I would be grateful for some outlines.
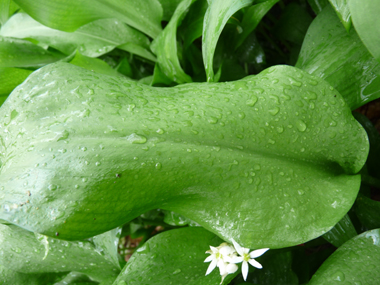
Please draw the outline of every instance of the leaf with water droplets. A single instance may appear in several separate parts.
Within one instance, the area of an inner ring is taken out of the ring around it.
[[[219,284],[221,278],[217,269],[205,277],[208,265],[204,260],[207,256],[205,252],[210,245],[217,246],[223,242],[220,238],[200,227],[188,227],[186,228],[172,230],[161,233],[148,240],[143,246],[143,250],[137,250],[132,256],[118,277],[113,284],[122,284],[135,285],[146,284],[165,285],[169,284],[204,285],[210,285]],[[238,273],[229,275],[222,284],[228,284]]]
[[[348,284],[376,284],[380,279],[380,271],[377,270],[380,262],[380,229],[375,229],[363,233],[351,239],[338,248],[321,266],[314,275],[308,284],[312,285],[323,284],[333,284],[337,283]]]
[[[264,247],[276,248],[295,245],[317,237],[331,229],[347,212],[354,202],[360,185],[360,176],[355,174],[363,167],[368,151],[367,135],[352,115],[340,94],[324,81],[291,66],[274,66],[260,73],[235,82],[219,83],[191,83],[169,88],[155,88],[121,78],[99,74],[65,63],[58,63],[42,68],[35,72],[11,94],[0,110],[1,136],[2,167],[0,177],[0,219],[6,220],[33,231],[53,236],[58,232],[59,238],[75,240],[90,237],[119,226],[150,209],[159,208],[175,212],[195,222],[226,240],[233,238],[247,248]],[[56,136],[66,131],[70,134],[66,139],[57,141]],[[302,86],[291,85],[296,81],[302,81]],[[21,128],[25,133],[22,138],[18,137]],[[86,110],[90,110],[87,116],[80,116]]]

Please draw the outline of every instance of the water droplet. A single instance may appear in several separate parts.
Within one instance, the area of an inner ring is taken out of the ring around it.
[[[282,133],[284,130],[285,129],[281,126],[277,127],[276,128],[276,129],[278,133]]]
[[[157,164],[156,162],[155,168],[158,170],[162,169],[162,164],[158,162]]]
[[[142,144],[146,143],[147,139],[145,136],[139,135],[135,133],[132,133],[132,134],[126,137],[126,139],[132,143],[133,144]]]
[[[244,112],[240,112],[239,111],[238,116],[240,119],[244,119],[246,115],[245,114]]]
[[[305,193],[304,190],[300,189],[299,188],[298,193],[299,195],[303,195]]]
[[[99,162],[95,162],[95,166],[98,166],[102,164]]]
[[[160,128],[156,131],[158,134],[163,134],[164,132],[164,130]]]
[[[52,184],[51,183],[48,187],[49,190],[53,191],[57,189],[57,185]]]
[[[249,107],[253,107],[256,103],[258,100],[258,98],[254,95],[252,95],[251,98],[246,101],[246,105],[251,106]]]
[[[341,271],[339,270],[337,271],[331,275],[332,279],[338,281],[343,282],[345,279],[345,274]]]
[[[82,147],[81,149],[82,151],[86,151],[88,149],[86,147]]]
[[[173,273],[173,275],[181,273],[181,269],[176,269]]]
[[[275,115],[279,112],[280,109],[278,107],[274,107],[276,108],[269,110],[269,113],[274,116]]]
[[[305,131],[307,127],[305,123],[302,121],[301,120],[297,120],[296,122],[296,126],[297,128],[300,132],[304,132]]]
[[[216,124],[218,121],[219,120],[215,117],[211,116],[208,120],[208,122],[212,124]]]

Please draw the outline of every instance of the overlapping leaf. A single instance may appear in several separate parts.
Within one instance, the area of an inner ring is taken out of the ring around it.
[[[340,20],[345,28],[347,32],[349,32],[352,24],[351,17],[351,15],[347,0],[329,0],[330,3],[336,12]]]
[[[365,232],[348,241],[333,253],[322,265],[315,274],[309,283],[309,285],[342,283],[361,284],[376,284],[380,278],[380,274],[377,269],[380,261],[380,232],[378,228],[374,230]]]
[[[111,0],[53,0],[49,1],[39,0],[15,0],[16,3],[27,13],[36,20],[46,26],[63,31],[72,32],[76,30],[80,27],[95,20],[106,18],[116,18],[154,38],[161,32],[161,27],[160,23],[162,16],[162,5],[156,0],[147,0],[143,1],[135,0],[131,1]]]
[[[79,239],[92,236],[113,228],[151,209],[159,208],[174,211],[192,220],[226,240],[233,238],[246,247],[264,247],[277,248],[301,243],[325,233],[339,221],[353,204],[359,188],[360,176],[354,175],[364,164],[368,151],[367,135],[354,118],[339,93],[325,82],[295,68],[284,66],[273,67],[255,76],[231,83],[198,83],[181,85],[173,88],[153,88],[120,78],[93,73],[69,64],[57,63],[43,68],[32,74],[26,82],[13,92],[0,110],[2,126],[2,165],[0,177],[1,219],[14,222],[28,229],[53,236],[57,231],[63,239]],[[20,207],[27,199],[30,203]]]
[[[380,64],[374,59],[361,42],[354,29],[351,29],[349,35],[343,27],[331,6],[327,6],[317,17],[311,25],[304,40],[300,54],[296,66],[316,76],[324,79],[340,92],[352,110],[356,109],[368,102],[380,97]]]
[[[202,49],[203,59],[207,77],[207,81],[214,81],[214,77],[213,62],[214,54],[217,42],[222,31],[228,19],[237,11],[244,7],[251,5],[253,2],[253,0],[208,0],[209,6],[207,10],[204,18],[202,40]]]
[[[111,282],[115,279],[119,272],[119,265],[110,260],[103,252],[92,243],[88,241],[78,242],[71,242],[63,241],[32,233],[12,225],[0,225],[0,248],[2,253],[0,257],[0,266],[7,268],[20,273],[29,274],[40,274],[44,277],[43,273],[54,273],[75,271],[84,273],[99,282]]]
[[[149,240],[140,248],[135,252],[113,284],[116,285],[122,285],[126,284],[131,285],[150,284],[165,285],[169,284],[196,285],[200,284],[205,285],[220,284],[221,277],[217,268],[210,275],[205,276],[206,271],[209,264],[203,262],[207,256],[205,252],[211,246],[219,246],[223,241],[213,234],[201,228],[189,228],[178,229],[165,232],[158,235]],[[230,274],[223,284],[228,284],[228,281],[232,279]]]

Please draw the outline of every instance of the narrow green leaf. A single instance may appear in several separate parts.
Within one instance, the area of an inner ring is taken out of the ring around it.
[[[87,57],[83,55],[78,52],[77,51],[75,57],[69,62],[72,64],[95,72],[112,76],[123,76],[111,67],[105,62],[97,58],[93,58]]]
[[[149,240],[133,254],[129,261],[113,284],[116,285],[126,284],[131,285],[150,284],[161,285],[173,284],[190,285],[214,285],[220,283],[221,277],[217,268],[209,275],[205,276],[209,263],[204,263],[205,258],[209,255],[204,252],[208,250],[210,245],[217,247],[223,242],[220,238],[202,228],[197,228],[187,227],[187,228],[171,230],[158,234]],[[230,274],[223,283],[228,285],[228,281],[232,279]]]
[[[352,24],[351,17],[350,8],[349,10],[348,0],[329,0],[330,3],[336,12],[341,22],[345,28],[347,32],[349,32]]]
[[[0,105],[3,103],[6,98],[13,90],[15,88],[25,80],[33,71],[24,69],[7,67],[5,68],[0,68]]]
[[[329,0],[308,0],[308,2],[311,7],[317,16],[328,4],[329,6]]]
[[[162,6],[163,10],[163,15],[162,20],[165,21],[169,21],[173,15],[177,7],[182,0],[158,0]]]
[[[63,241],[37,234],[32,233],[13,225],[0,225],[0,248],[3,253],[0,257],[0,265],[21,273],[36,273],[63,272],[74,271],[84,273],[99,282],[106,281],[113,281],[119,273],[119,268],[101,254],[92,243],[88,241],[78,242],[71,242]]]
[[[157,60],[155,56],[145,47],[142,46],[138,44],[132,43],[127,43],[118,46],[119,49],[124,50],[133,54],[135,54],[142,57],[147,59],[153,62],[156,62]]]
[[[353,238],[336,250],[321,266],[308,284],[310,285],[323,284],[333,284],[337,283],[348,284],[376,284],[380,278],[380,271],[377,269],[380,262],[380,232],[379,228],[374,230],[365,232],[360,235]]]
[[[214,77],[213,62],[214,54],[217,42],[223,29],[229,18],[237,11],[244,7],[251,5],[253,2],[253,0],[208,0],[209,6],[207,10],[204,18],[202,40],[202,51],[204,64],[206,72],[207,82],[214,81]]]
[[[336,247],[339,247],[347,241],[352,238],[358,235],[348,215],[346,214],[331,230],[323,235],[325,239]]]
[[[204,19],[205,14],[208,7],[208,4],[206,0],[198,0],[190,7],[189,11],[183,21],[180,27],[180,31],[184,41],[183,46],[184,51],[186,52],[194,40],[202,36],[203,25]]]
[[[331,6],[327,6],[317,17],[311,24],[304,41],[296,66],[316,76],[324,79],[338,90],[352,110],[380,97],[380,64],[369,53],[365,47],[361,42],[354,29],[351,29],[349,34],[342,26],[339,20]]]
[[[116,228],[103,234],[99,235],[93,237],[92,240],[96,248],[95,250],[103,255],[105,259],[106,259],[112,262],[112,263],[115,267],[120,269],[120,266],[118,256],[118,245],[119,239],[121,232],[122,228]]]
[[[161,34],[153,42],[151,46],[152,51],[157,55],[158,63],[160,70],[171,80],[180,84],[183,83],[192,82],[191,77],[184,72],[180,65],[177,52],[177,42],[176,37],[177,27],[179,23],[184,16],[190,6],[195,0],[183,0],[177,7],[170,21]]]
[[[380,39],[379,35],[380,25],[380,20],[378,16],[380,13],[380,6],[378,1],[371,1],[349,0],[348,2],[354,26],[360,38],[369,51],[373,56],[376,60],[380,62]]]
[[[2,26],[8,20],[9,16],[10,0],[0,0],[0,25]]]
[[[244,41],[248,36],[249,34],[253,32],[261,20],[266,14],[279,0],[270,0],[254,5],[252,7],[248,8],[244,15],[241,25],[241,26],[243,30],[241,34],[239,34],[235,44],[235,49],[237,49]]]
[[[61,280],[65,273],[57,273],[35,274],[27,274],[14,271],[1,265],[0,266],[0,284],[3,285],[42,285],[40,284],[48,285],[52,285]],[[69,284],[68,282],[64,285]]]
[[[44,67],[35,72],[12,93],[0,109],[1,128],[8,131],[0,133],[2,167],[0,177],[0,219],[10,221],[30,230],[54,236],[57,231],[60,238],[75,240],[90,237],[123,224],[141,214],[157,208],[173,211],[192,220],[226,240],[234,239],[249,248],[264,247],[276,248],[298,244],[317,237],[331,229],[348,211],[354,202],[360,186],[360,176],[354,174],[362,168],[368,153],[367,134],[355,119],[340,94],[324,81],[291,66],[275,66],[260,73],[235,82],[219,83],[191,83],[169,88],[154,88],[121,78],[102,75],[65,63],[56,63]],[[22,207],[16,206],[26,201],[30,201]]]
[[[76,30],[80,27],[95,20],[106,18],[116,18],[154,38],[161,32],[162,5],[156,0],[145,0],[143,1],[137,0],[128,1],[116,0],[52,0],[48,1],[40,0],[14,0],[24,11],[37,21],[48,27],[68,32],[72,32]]]
[[[365,227],[370,230],[380,227],[380,202],[378,201],[373,200],[361,194],[359,194],[355,204],[355,212],[358,218],[364,227]]]
[[[52,29],[41,24],[33,19],[28,15],[24,13],[18,13],[11,18],[0,30],[0,36],[18,38],[31,38],[54,48],[68,55],[72,53],[77,49],[85,56],[93,57],[97,57],[110,51],[121,44],[132,43],[146,49],[149,48],[149,40],[145,35],[119,21],[114,19],[103,19],[92,22],[81,27],[74,32],[70,33]]]

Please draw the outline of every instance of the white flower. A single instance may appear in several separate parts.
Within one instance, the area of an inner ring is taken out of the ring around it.
[[[207,270],[206,275],[210,273],[218,266],[221,277],[222,275],[221,285],[225,277],[229,274],[235,273],[237,271],[238,267],[236,264],[228,262],[236,257],[236,253],[235,249],[231,245],[223,242],[220,246],[216,247],[210,246],[210,250],[205,252],[211,255],[207,257],[204,262],[211,262]]]
[[[240,256],[236,256],[232,258],[231,263],[238,263],[242,262],[242,274],[245,282],[248,274],[248,263],[257,268],[260,269],[262,268],[262,265],[254,259],[264,254],[269,248],[260,249],[249,252],[249,250],[250,249],[241,247],[233,238],[232,240],[233,244],[237,252]]]

